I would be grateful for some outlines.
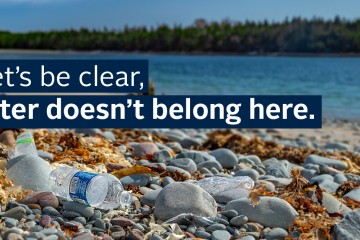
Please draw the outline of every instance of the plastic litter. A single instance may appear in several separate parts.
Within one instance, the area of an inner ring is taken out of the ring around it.
[[[190,213],[182,213],[170,219],[163,223],[168,224],[174,223],[181,224],[194,225],[199,227],[208,226],[216,223],[216,219],[214,218],[204,217],[200,216]]]
[[[227,191],[233,189],[238,189],[244,192],[244,194],[248,194],[250,189],[251,190],[254,186],[254,182],[250,177],[244,176],[239,176],[231,178],[224,177],[220,177],[214,176],[216,177],[211,177],[202,179],[198,181],[197,185],[202,188],[211,195],[215,195],[219,193]]]
[[[17,137],[15,149],[14,151],[9,151],[9,158],[11,159],[21,155],[34,155],[38,156],[36,146],[31,132],[24,132]]]
[[[81,171],[68,167],[62,167],[52,171],[49,178],[50,186],[50,190],[56,195],[65,199],[80,202],[87,205],[97,207],[106,210],[114,209],[123,206],[131,205],[132,197],[131,192],[125,191],[120,181],[115,177],[114,177],[109,174],[98,174]]]

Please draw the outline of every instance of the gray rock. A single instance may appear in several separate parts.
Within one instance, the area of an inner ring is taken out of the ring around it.
[[[26,210],[22,207],[19,206],[8,210],[0,215],[2,217],[11,218],[19,220],[26,217]]]
[[[287,202],[285,200],[275,197],[260,197],[259,204],[254,206],[252,204],[250,200],[245,198],[232,201],[227,204],[225,208],[227,210],[236,210],[239,214],[244,215],[248,217],[249,221],[257,222],[267,227],[273,227],[288,228],[292,224],[294,220],[298,215],[297,211]],[[273,220],[276,219],[276,221]]]
[[[279,162],[279,160],[275,158],[271,158],[269,159],[268,159],[262,162],[263,164],[266,168],[270,166]]]
[[[358,202],[360,202],[360,188],[355,188],[357,189],[354,189],[343,196],[343,198],[349,198]]]
[[[189,172],[193,172],[197,171],[197,167],[195,163],[192,159],[188,158],[175,158],[177,159],[173,159],[169,162],[169,166],[173,166],[178,167],[185,170]]]
[[[341,142],[330,142],[324,145],[325,150],[326,149],[343,150],[350,150],[350,146],[348,144]]]
[[[213,196],[217,203],[223,203],[225,204],[229,202],[234,200],[243,198],[247,198],[249,193],[243,189],[239,188],[234,188],[222,192],[216,193]]]
[[[209,239],[211,238],[211,234],[204,231],[197,230],[194,234],[197,238],[205,239]]]
[[[153,156],[155,160],[159,163],[165,163],[171,160],[173,157],[169,150],[165,149],[157,151],[156,151]]]
[[[226,148],[220,148],[210,152],[208,153],[217,159],[215,160],[218,161],[221,165],[223,168],[230,169],[234,167],[238,162],[238,159],[236,155],[230,150]]]
[[[283,188],[290,184],[292,181],[292,179],[284,178],[270,178],[265,180],[272,183],[276,186],[275,187]]]
[[[98,134],[102,134],[101,133],[100,129],[96,128],[77,128],[79,129],[75,129],[75,133],[80,134],[86,135],[89,136],[94,136]]]
[[[50,165],[46,161],[39,157],[34,155],[20,155],[8,161],[7,168],[7,175],[10,180],[13,180],[14,185],[19,185],[26,189],[30,189],[34,191],[48,191],[49,187],[48,181],[51,170]]]
[[[291,171],[293,167],[287,160],[282,160],[278,162],[273,164],[266,168],[266,174],[274,176],[278,178],[291,178]]]
[[[338,174],[341,174],[342,172],[332,167],[322,164],[321,166],[320,164],[320,173],[323,174],[328,174],[332,176],[334,176]]]
[[[247,217],[243,215],[238,215],[240,216],[237,216],[231,219],[230,222],[231,225],[238,227],[242,226],[242,225],[247,223],[248,222],[248,218]]]
[[[205,168],[209,169],[214,168],[219,171],[220,169],[221,171],[222,167],[220,163],[216,161],[212,160],[208,161],[197,164],[198,169]]]
[[[17,225],[19,221],[16,219],[12,218],[4,217],[5,221],[5,226],[9,228],[11,228],[17,226]]]
[[[146,157],[149,155],[154,155],[155,152],[160,150],[158,148],[156,145],[156,144],[149,142],[144,142],[133,146],[133,152],[132,152],[134,156],[141,157]]]
[[[189,148],[193,146],[201,146],[201,142],[195,139],[189,138],[185,138],[181,140],[180,143],[183,148]]]
[[[111,141],[115,141],[116,139],[116,138],[112,132],[110,131],[106,131],[102,132],[102,135],[107,139]]]
[[[212,232],[218,230],[225,230],[226,228],[227,227],[223,224],[219,223],[214,223],[216,224],[213,224],[207,227],[206,230],[208,232]]]
[[[249,236],[245,236],[238,239],[240,240],[256,240],[253,236],[247,235]]]
[[[328,174],[321,174],[323,175],[319,175],[310,179],[310,183],[312,183],[312,184],[316,182],[319,183],[323,182],[324,181],[333,181],[334,179],[334,177]]]
[[[138,186],[144,186],[148,185],[149,181],[149,177],[147,175],[143,174],[133,174],[135,175],[130,175],[119,179],[123,186],[133,185]]]
[[[180,144],[181,143],[175,142],[169,142],[164,145],[168,147],[176,153],[179,153],[183,150]]]
[[[224,216],[225,216],[230,219],[235,217],[239,215],[238,214],[235,210],[226,210],[228,211],[223,211],[219,213]]]
[[[301,170],[301,174],[308,180],[309,180],[317,176],[317,171],[313,169],[303,169],[305,170]]]
[[[336,174],[334,177],[334,182],[339,183],[337,184],[341,184],[347,181],[347,179],[345,175],[341,173],[340,174]]]
[[[333,233],[332,239],[343,240],[353,240],[357,239],[360,235],[360,209],[355,209],[357,210],[352,211],[343,218],[335,227]]]
[[[87,222],[85,218],[83,217],[77,217],[72,220],[80,223],[83,225],[86,225]]]
[[[184,152],[177,155],[176,156],[175,158],[189,158],[191,159],[197,164],[204,162],[214,160],[212,161],[216,161],[215,157],[212,156],[207,153],[198,151],[187,151],[189,152]]]
[[[105,222],[101,219],[96,219],[93,225],[93,226],[102,230],[105,230],[106,229]]]
[[[45,214],[47,214],[53,216],[59,216],[61,215],[55,208],[48,206],[44,208],[43,208],[42,212]]]
[[[91,217],[94,213],[94,209],[91,207],[81,203],[70,201],[68,201],[64,206],[67,211],[73,211],[78,213],[82,216],[86,218]]]
[[[170,184],[175,182],[175,180],[170,177],[166,176],[167,177],[164,177],[162,185],[164,187]]]
[[[306,164],[310,163],[320,165],[320,164],[324,164],[335,168],[340,170],[344,170],[348,167],[346,163],[342,162],[342,161],[329,158],[322,157],[317,155],[311,154],[305,159],[304,164]]]
[[[325,207],[327,212],[330,213],[339,213],[345,216],[347,214],[352,210],[349,208],[344,204],[339,201],[329,193],[323,192],[322,197],[322,206],[324,206]],[[310,193],[309,191],[309,196],[314,202],[318,202],[315,192],[311,191]]]
[[[158,195],[158,197],[156,198],[154,215],[161,220],[165,221],[182,213],[192,213],[199,216],[210,217],[215,217],[217,213],[217,205],[213,197],[201,188],[190,183],[181,182],[177,182],[166,186]]]
[[[263,165],[263,163],[259,157],[255,155],[246,155],[248,156],[244,156],[240,157],[239,161],[244,157],[252,162],[256,165]]]
[[[268,181],[264,180],[259,180],[255,182],[255,186],[261,186],[261,185],[265,186],[267,192],[268,191],[272,192],[276,191],[275,185],[272,183]]]
[[[63,213],[62,211],[62,216],[65,218],[72,218],[81,217],[81,214],[77,212],[73,211],[64,211]]]
[[[335,193],[337,189],[340,185],[332,181],[326,180],[319,183],[319,185],[320,187],[331,193]]]
[[[44,159],[45,160],[47,160],[52,161],[53,159],[53,155],[51,153],[41,150],[37,150],[37,152],[38,156]]]
[[[154,207],[155,206],[155,202],[158,195],[162,189],[157,189],[159,190],[154,190],[146,192],[143,196],[140,201],[142,205],[146,205],[150,207]]]
[[[211,238],[213,240],[230,240],[231,236],[229,232],[225,230],[217,230],[212,233]]]
[[[191,178],[191,174],[187,171],[181,168],[180,168],[173,166],[167,166],[167,170],[169,170],[171,172],[177,172],[179,173],[183,176],[187,178]]]
[[[288,233],[285,229],[279,228],[275,228],[269,231],[269,232],[265,234],[265,239],[268,240],[281,240],[285,239],[288,235]]]
[[[254,180],[254,181],[259,180],[257,179],[261,176],[260,175],[256,170],[252,169],[242,169],[240,170],[233,175],[236,176],[248,176]]]

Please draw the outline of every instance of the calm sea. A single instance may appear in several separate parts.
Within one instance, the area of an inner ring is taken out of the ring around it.
[[[360,58],[332,58],[316,57],[312,58],[302,57],[255,57],[233,56],[200,56],[166,55],[127,55],[96,53],[84,54],[67,53],[59,54],[15,54],[1,53],[0,58],[4,59],[104,59],[149,59],[150,67],[150,76],[154,81],[157,94],[200,95],[248,95],[255,94],[278,95],[310,95],[314,94],[323,96],[323,110],[324,116],[329,117],[355,119],[360,119]]]

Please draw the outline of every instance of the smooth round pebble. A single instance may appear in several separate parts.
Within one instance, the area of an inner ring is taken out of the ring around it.
[[[212,233],[211,238],[213,240],[230,240],[231,236],[229,232],[224,230],[217,230]]]

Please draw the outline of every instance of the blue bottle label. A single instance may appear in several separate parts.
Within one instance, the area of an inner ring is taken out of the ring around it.
[[[69,194],[72,200],[79,202],[80,202],[89,206],[91,205],[88,203],[87,194],[86,196],[88,186],[90,182],[97,174],[80,171],[79,170],[72,178],[70,182],[69,189]]]

